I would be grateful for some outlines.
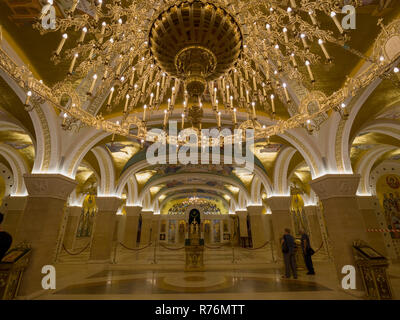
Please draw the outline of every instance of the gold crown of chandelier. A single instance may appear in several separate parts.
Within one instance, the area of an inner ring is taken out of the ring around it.
[[[60,30],[62,37],[53,57],[55,64],[64,59],[70,59],[69,72],[65,79],[50,90],[47,86],[32,79],[24,86],[29,90],[26,105],[32,99],[40,97],[50,101],[65,114],[64,124],[66,128],[77,122],[121,135],[134,137],[144,141],[148,129],[147,122],[154,111],[164,109],[164,128],[174,110],[182,109],[182,129],[186,118],[195,126],[201,126],[204,103],[211,104],[217,126],[221,128],[221,109],[231,121],[232,127],[255,128],[255,138],[265,138],[302,125],[311,132],[314,119],[332,109],[346,115],[344,101],[379,77],[393,70],[393,61],[386,63],[369,59],[373,66],[357,78],[350,78],[342,89],[328,97],[317,97],[318,108],[312,112],[300,109],[287,120],[275,120],[277,102],[287,106],[293,104],[289,90],[289,84],[281,80],[286,78],[310,88],[316,80],[312,66],[325,62],[329,63],[333,61],[324,43],[328,42],[343,47],[348,36],[336,16],[342,9],[343,1],[331,0],[250,1],[228,0],[179,0],[113,1],[97,0],[94,4],[94,15],[81,14],[77,8],[79,0],[75,0],[66,18],[57,20],[56,30],[44,30],[38,22],[36,26],[43,33]],[[104,104],[110,112],[119,105],[124,105],[123,119],[117,122],[106,121],[98,112]],[[319,20],[319,15],[325,15],[332,19],[337,29],[328,30],[322,29]],[[269,115],[271,126],[262,126],[256,121],[259,110]],[[81,35],[72,49],[63,50],[74,31]],[[238,110],[248,113],[247,120],[239,124],[237,117]],[[77,93],[76,81],[81,80],[86,93]],[[321,48],[319,54],[309,50],[313,41]],[[354,0],[350,3],[355,6],[361,5],[362,1]],[[68,95],[67,103],[61,104],[61,98]],[[350,49],[350,53],[362,55]]]

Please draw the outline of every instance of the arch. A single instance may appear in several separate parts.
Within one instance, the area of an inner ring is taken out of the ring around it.
[[[131,177],[136,173],[140,171],[149,167],[149,164],[146,159],[144,159],[135,163],[127,168],[122,174],[119,178],[116,189],[117,194],[121,195],[123,190],[129,179]],[[272,184],[267,176],[263,170],[256,165],[254,168],[254,172],[261,180],[265,188],[268,192],[272,192]],[[160,158],[162,162],[165,159],[167,162],[167,158]],[[215,179],[215,174],[214,177]]]
[[[382,145],[368,151],[359,161],[355,169],[356,173],[360,174],[361,178],[357,192],[357,195],[367,195],[367,196],[371,195],[371,190],[369,182],[370,173],[373,166],[377,159],[383,154],[389,151],[396,149],[396,147],[392,146]]]
[[[111,156],[109,152],[103,147],[99,146],[91,150],[95,156],[99,164],[100,170],[100,182],[98,185],[98,196],[111,196],[115,195],[115,173],[114,164]]]
[[[251,186],[251,202],[254,204],[260,204],[261,202],[261,185],[262,185],[261,181],[258,176],[254,176]]]
[[[70,195],[68,201],[68,205],[72,207],[82,207],[86,196],[88,195],[86,194],[79,194],[78,195],[77,190],[76,187]]]
[[[29,113],[35,132],[35,136],[36,148],[34,166],[32,172],[35,173],[58,173],[59,169],[58,166],[60,158],[61,145],[59,121],[56,113],[53,107],[46,102],[42,104],[32,102],[34,107]],[[0,75],[13,91],[20,100],[24,102],[26,97],[26,93],[22,87],[7,73],[2,69],[0,69]],[[29,70],[27,67],[13,50],[9,46],[9,55],[19,62],[18,66],[22,66]],[[16,64],[10,58],[9,64],[14,65]]]
[[[286,196],[289,194],[288,179],[288,170],[290,162],[292,158],[297,151],[297,150],[291,147],[287,147],[280,151],[276,160],[274,168],[274,195],[282,195]]]
[[[322,158],[320,150],[316,145],[315,139],[309,136],[303,128],[297,128],[278,135],[287,141],[295,147],[300,153],[305,160],[310,169],[313,179],[325,174],[325,169],[322,161],[321,160]]]
[[[80,134],[76,138],[70,147],[66,149],[64,153],[65,157],[62,170],[63,174],[70,177],[74,179],[79,165],[87,153],[99,142],[105,138],[110,135],[110,133],[98,131],[91,128],[86,128],[81,130]]]
[[[174,196],[179,193],[183,193],[188,194],[188,192],[184,192],[190,189],[191,190],[197,189],[210,190],[216,192],[220,194],[228,195],[236,206],[237,202],[234,195],[228,190],[216,187],[201,185],[186,185],[184,186],[179,186],[172,188],[168,188],[160,190],[155,196],[153,202],[153,203],[157,201],[162,195],[173,193],[174,194],[170,196]],[[215,196],[215,194],[210,194],[209,192],[209,195]],[[223,199],[222,197],[219,198]]]
[[[395,138],[400,141],[400,121],[384,119],[379,119],[367,123],[358,131],[361,132],[374,132],[384,134]]]
[[[4,197],[10,196],[11,194],[11,190],[14,184],[14,177],[12,172],[4,163],[0,163],[0,176],[3,178],[5,186],[5,190]]]
[[[400,174],[400,164],[398,161],[390,160],[386,160],[381,163],[375,168],[372,171],[370,175],[369,180],[371,188],[371,194],[375,196],[377,195],[376,190],[376,184],[379,179],[382,175],[390,173],[390,171],[385,169],[389,168],[394,169],[394,171],[398,174]]]
[[[178,197],[176,198],[182,197],[182,198],[190,195],[192,195],[187,192],[181,192],[183,193],[179,193],[171,195],[165,198],[159,205],[159,209],[162,209],[169,200],[173,197]],[[215,197],[219,199],[225,204],[228,209],[228,211],[230,210],[232,206],[222,197],[219,195],[217,195],[209,193],[202,193],[202,195],[211,197]],[[158,203],[158,201],[155,202]]]
[[[139,202],[138,201],[138,185],[135,177],[133,176],[129,178],[126,184],[127,188],[127,198],[126,203],[127,201],[127,206],[140,206]],[[117,189],[117,194],[123,194],[121,193],[123,192],[119,193]]]
[[[11,189],[11,196],[27,196],[27,191],[24,180],[23,175],[29,171],[28,167],[25,161],[19,153],[14,149],[6,144],[0,143],[0,153],[9,163],[11,167],[13,173],[14,181],[13,186]]]
[[[183,177],[187,179],[194,178],[199,178],[199,177],[207,179],[215,180],[216,175],[207,173],[179,173],[177,174],[173,174],[156,179],[147,183],[140,193],[139,196],[139,202],[143,202],[144,195],[148,193],[149,189],[154,186],[170,181],[173,179],[177,179],[178,180]],[[218,176],[218,180],[222,181],[225,183],[233,185],[239,188],[239,195],[242,193],[246,201],[250,198],[247,190],[244,186],[233,179],[228,177],[222,176]]]

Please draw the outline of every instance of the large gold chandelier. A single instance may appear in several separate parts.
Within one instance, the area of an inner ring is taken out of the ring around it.
[[[325,45],[330,42],[342,47],[349,37],[336,16],[342,9],[343,1],[333,0],[292,0],[288,1],[260,0],[245,1],[233,0],[153,0],[119,1],[94,0],[94,16],[77,12],[79,0],[75,0],[66,18],[57,20],[56,30],[43,30],[40,22],[35,26],[43,33],[60,30],[62,36],[52,58],[56,64],[65,59],[70,61],[69,71],[64,80],[50,89],[32,78],[25,86],[28,90],[27,105],[33,97],[47,99],[64,113],[64,127],[77,122],[113,133],[136,138],[144,141],[148,127],[147,123],[155,111],[164,110],[164,128],[175,110],[182,110],[182,128],[191,123],[193,127],[201,128],[204,104],[211,105],[215,116],[215,125],[221,129],[221,114],[230,119],[233,128],[255,128],[255,138],[265,138],[302,125],[311,132],[314,119],[332,109],[346,114],[344,102],[377,78],[393,70],[393,61],[382,63],[379,59],[371,60],[371,67],[357,78],[349,78],[344,88],[328,97],[319,97],[317,111],[298,110],[287,120],[276,120],[275,115],[277,102],[289,107],[293,102],[288,90],[288,84],[281,79],[290,79],[311,89],[316,79],[313,70],[314,66],[321,63],[330,63],[332,58]],[[117,122],[107,121],[98,111],[104,103],[108,112],[123,104],[123,119]],[[335,29],[329,30],[322,29],[319,19],[323,14],[334,21]],[[257,120],[258,109],[269,115],[271,126],[262,126]],[[85,94],[77,95],[75,82],[82,79],[85,86]],[[65,49],[67,43],[78,32],[79,36],[73,49]],[[239,111],[247,113],[247,119],[239,123],[237,115]],[[314,41],[320,48],[319,54],[309,50]],[[361,5],[361,0],[348,1],[355,7]],[[60,98],[66,95],[69,99],[63,104]]]

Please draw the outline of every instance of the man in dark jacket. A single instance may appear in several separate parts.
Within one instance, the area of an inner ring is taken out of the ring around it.
[[[301,244],[305,263],[308,270],[307,276],[308,275],[315,275],[315,271],[314,270],[312,260],[312,255],[314,252],[311,247],[310,242],[309,236],[303,231],[305,230],[300,230],[301,238]]]
[[[290,233],[290,229],[286,229],[285,228],[283,237],[281,241],[283,257],[284,258],[285,270],[285,274],[284,278],[290,278],[291,272],[292,271],[295,280],[296,278],[297,280],[297,269],[295,253],[296,247],[295,241],[293,237]]]
[[[1,226],[0,229],[0,262],[4,256],[11,246],[12,242],[12,238],[10,234],[6,232],[1,230]],[[4,216],[1,212],[0,215],[0,227],[2,222],[3,222]]]

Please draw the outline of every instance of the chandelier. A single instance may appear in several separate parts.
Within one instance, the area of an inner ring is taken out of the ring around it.
[[[44,30],[39,21],[35,26],[42,33],[61,31],[62,36],[52,58],[56,64],[69,59],[69,70],[64,80],[50,88],[32,78],[24,84],[28,91],[26,105],[30,105],[32,99],[44,99],[50,102],[64,114],[63,127],[70,128],[71,124],[78,123],[117,134],[138,139],[144,142],[149,128],[148,122],[154,112],[164,110],[164,129],[176,109],[181,112],[179,119],[182,128],[189,125],[201,129],[205,105],[210,106],[214,114],[216,127],[221,128],[221,116],[235,128],[255,128],[255,138],[266,138],[300,126],[312,133],[314,120],[332,110],[340,112],[343,117],[347,116],[345,101],[375,80],[393,71],[394,61],[384,62],[377,58],[367,58],[371,63],[370,69],[357,77],[349,78],[343,88],[328,97],[323,95],[316,98],[318,110],[296,110],[288,120],[276,119],[276,107],[278,103],[288,108],[294,104],[288,90],[289,86],[282,78],[298,83],[311,90],[317,80],[313,71],[314,66],[323,63],[331,63],[334,59],[327,50],[326,43],[344,47],[349,38],[336,16],[342,9],[343,1],[333,0],[290,0],[285,1],[263,0],[244,1],[234,0],[162,0],[113,1],[99,0],[93,2],[93,15],[84,14],[77,10],[79,0],[75,0],[66,18],[57,20],[56,30]],[[97,112],[103,104],[110,113],[119,106],[123,112],[122,120],[117,122],[107,120]],[[319,21],[321,16],[326,16],[333,21],[331,30],[324,29]],[[270,125],[261,125],[257,118],[260,111],[270,118]],[[82,96],[76,93],[76,82],[83,79],[85,92]],[[78,38],[72,49],[65,49],[66,44],[78,32]],[[240,123],[237,116],[239,112],[247,114],[247,118]],[[356,7],[363,3],[359,0],[348,1]],[[348,49],[349,54],[363,55],[355,50]],[[60,97],[68,96],[67,102],[63,104]],[[320,51],[310,50],[313,43]],[[90,107],[97,105],[97,111]]]

